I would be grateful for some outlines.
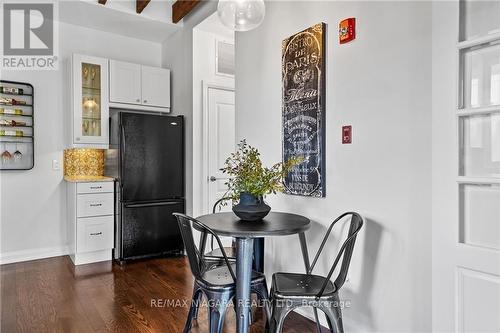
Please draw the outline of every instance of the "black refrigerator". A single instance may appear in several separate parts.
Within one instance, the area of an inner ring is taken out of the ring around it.
[[[172,212],[185,213],[184,182],[184,128],[183,117],[129,112],[113,109],[110,113],[110,148],[106,153],[106,175],[116,177],[115,242],[114,258],[120,261],[181,253],[183,249],[183,242],[177,222]]]

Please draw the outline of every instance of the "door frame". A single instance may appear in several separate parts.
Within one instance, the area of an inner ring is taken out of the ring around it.
[[[201,166],[202,184],[202,193],[201,200],[202,198],[201,206],[207,213],[211,211],[210,203],[208,202],[209,192],[209,188],[208,184],[209,174],[208,152],[209,148],[208,142],[209,128],[208,122],[209,102],[208,98],[209,94],[209,89],[214,89],[230,91],[235,93],[235,89],[234,87],[204,80],[202,80],[203,89],[202,92],[202,96],[203,100],[202,105],[202,162]]]

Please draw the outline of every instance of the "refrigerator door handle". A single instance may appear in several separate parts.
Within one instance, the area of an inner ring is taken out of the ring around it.
[[[179,203],[179,201],[171,201],[167,202],[159,202],[145,203],[129,204],[125,204],[124,207],[127,208],[139,208],[144,207],[161,206],[174,205],[178,205]]]
[[[120,142],[121,144],[119,155],[120,155],[120,182],[121,190],[123,187],[123,178],[121,170],[123,170],[124,161],[125,145],[126,144],[125,139],[125,132],[124,127],[123,127],[120,122],[120,132],[121,138]]]

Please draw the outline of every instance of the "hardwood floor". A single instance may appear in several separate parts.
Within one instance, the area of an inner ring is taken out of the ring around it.
[[[157,259],[130,263],[122,266],[108,262],[79,266],[75,268],[68,256],[0,266],[1,275],[0,331],[5,333],[22,332],[146,332],[182,332],[188,310],[183,301],[190,303],[193,281],[186,258]],[[314,322],[292,312],[287,318],[284,332],[289,333],[315,332]],[[201,308],[198,321],[194,323],[192,333],[208,332],[206,308]],[[264,317],[261,309],[254,309],[254,323],[251,327],[251,333],[264,332]],[[235,332],[235,314],[232,308],[227,310],[224,333]]]

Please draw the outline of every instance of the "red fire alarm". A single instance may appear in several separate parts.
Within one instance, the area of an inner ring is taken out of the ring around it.
[[[350,125],[348,126],[343,126],[342,129],[342,144],[351,144],[352,142],[352,126]]]
[[[340,44],[343,44],[351,41],[355,39],[355,18],[349,18],[342,20],[339,24],[339,40]]]

